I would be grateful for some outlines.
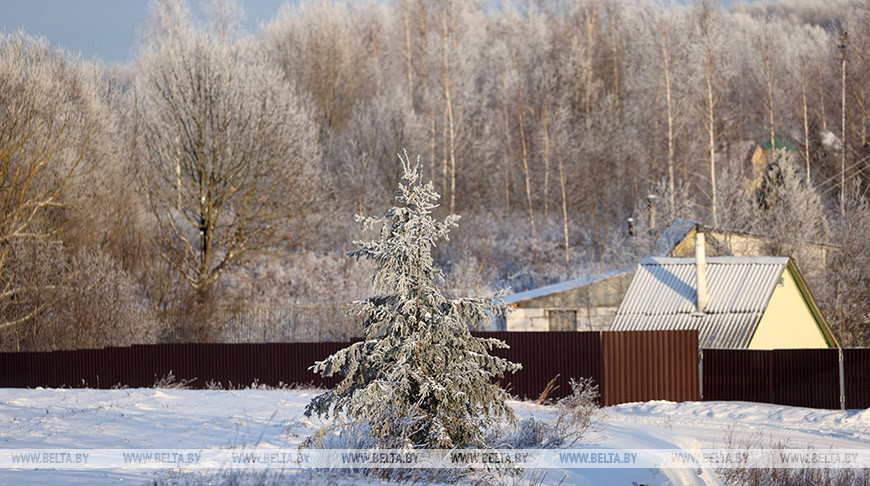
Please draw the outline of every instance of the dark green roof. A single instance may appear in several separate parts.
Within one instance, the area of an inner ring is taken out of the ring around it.
[[[784,148],[790,151],[798,151],[798,147],[792,140],[787,137],[784,137],[780,135],[774,135],[774,145],[773,149],[780,149]],[[771,145],[771,141],[772,140],[768,139],[760,145],[763,150],[768,151],[772,151]]]

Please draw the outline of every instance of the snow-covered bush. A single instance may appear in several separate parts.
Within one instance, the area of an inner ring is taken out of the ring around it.
[[[541,448],[550,448],[573,444],[582,438],[585,432],[594,425],[600,411],[598,403],[598,387],[591,378],[582,378],[578,380],[571,379],[570,383],[572,390],[572,394],[559,400],[554,406],[558,414],[557,420],[553,424],[530,417],[522,420],[514,427],[495,427],[488,432],[489,442],[497,446],[518,449]]]
[[[473,337],[468,328],[505,313],[505,307],[497,298],[445,298],[439,288],[443,281],[442,271],[434,266],[432,251],[438,240],[445,239],[460,217],[451,214],[441,223],[431,217],[438,196],[431,182],[424,185],[420,180],[419,163],[412,164],[406,153],[402,158],[403,174],[396,197],[398,204],[380,217],[356,217],[364,231],[379,229],[380,239],[357,241],[359,249],[348,253],[351,258],[372,260],[376,268],[372,281],[376,295],[353,303],[350,311],[361,317],[364,329],[364,341],[354,344],[315,364],[312,369],[326,377],[341,373],[344,377],[337,387],[314,398],[304,413],[345,419],[349,424],[368,424],[370,434],[380,442],[391,443],[398,432],[402,441],[414,446],[448,448],[485,446],[484,434],[488,424],[497,419],[515,420],[513,412],[506,404],[508,394],[491,381],[520,369],[519,365],[489,354],[490,349],[507,347],[501,340]],[[401,423],[408,417],[421,417],[420,427],[396,429],[392,424]]]
[[[769,465],[747,462],[745,467],[732,467],[720,468],[716,471],[724,483],[745,486],[809,486],[824,485],[829,486],[866,485],[870,480],[870,472],[866,469],[809,465],[805,467],[773,467]],[[784,456],[792,447],[788,440],[784,441],[771,438],[766,446],[762,436],[738,437],[733,430],[729,430],[725,437],[723,449],[730,450],[739,450],[749,458],[763,456],[763,452],[775,452]],[[806,447],[811,450],[815,448],[811,446]],[[820,455],[826,451],[820,450]]]
[[[490,433],[490,439],[499,446],[515,449],[523,449],[544,448],[551,447],[563,442],[559,437],[555,435],[555,431],[552,425],[543,420],[538,420],[533,417],[529,417],[520,421],[513,427],[502,427],[493,429]]]
[[[556,407],[559,413],[559,417],[554,427],[558,436],[563,438],[563,442],[573,443],[580,439],[583,435],[593,424],[599,413],[600,409],[598,401],[599,395],[598,387],[591,378],[570,379],[571,394],[557,401]]]
[[[0,303],[0,320],[7,322],[18,320],[26,314],[32,317],[6,330],[0,327],[0,351],[45,351],[145,344],[155,342],[162,329],[152,314],[139,288],[128,273],[110,256],[102,252],[83,249],[72,253],[61,241],[48,239],[34,239],[29,241],[15,240],[10,246],[14,250],[5,265],[14,279],[11,284],[26,291],[19,298]]]

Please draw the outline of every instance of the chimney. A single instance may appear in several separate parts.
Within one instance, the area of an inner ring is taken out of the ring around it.
[[[697,232],[695,236],[695,254],[696,266],[697,288],[697,302],[696,311],[699,313],[704,313],[708,299],[706,279],[705,243],[705,235],[701,232]]]
[[[657,196],[650,194],[645,198],[647,198],[649,213],[649,231],[651,235],[654,234],[655,229],[656,225],[656,202]]]

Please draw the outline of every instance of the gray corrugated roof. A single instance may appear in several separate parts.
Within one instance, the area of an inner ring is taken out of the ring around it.
[[[532,289],[526,291],[508,295],[502,299],[505,304],[510,304],[567,291],[582,287],[620,275],[631,271],[631,269],[620,269],[587,276],[554,284]]]
[[[699,333],[699,345],[703,348],[744,348],[748,346],[777,283],[789,261],[789,257],[711,257],[706,259],[707,271],[708,304],[703,314],[695,314],[696,294],[696,271],[694,258],[647,257],[642,260],[616,315],[611,330],[697,329]]]

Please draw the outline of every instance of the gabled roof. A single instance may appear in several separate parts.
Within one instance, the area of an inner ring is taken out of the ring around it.
[[[661,235],[657,240],[655,246],[653,253],[656,255],[668,255],[692,230],[700,225],[697,221],[676,218],[666,230]]]
[[[616,315],[611,330],[697,329],[699,333],[699,346],[703,348],[747,348],[756,330],[776,286],[787,267],[793,272],[803,295],[827,339],[829,333],[792,261],[789,257],[710,257],[706,259],[708,303],[704,313],[696,313],[696,271],[694,258],[647,257],[642,260]]]
[[[678,245],[694,232],[703,232],[708,234],[707,245],[710,246],[718,235],[735,236],[754,239],[763,242],[773,241],[771,237],[747,232],[721,228],[714,228],[692,220],[684,220],[677,217],[657,240],[652,255],[661,256],[672,256]],[[838,250],[838,246],[825,243],[796,239],[791,242],[824,250]],[[737,255],[741,256],[754,256],[752,255]]]
[[[506,304],[512,304],[526,300],[538,298],[587,286],[631,271],[631,269],[622,269],[620,270],[614,270],[596,274],[589,275],[579,278],[537,288],[505,296],[502,300]]]

